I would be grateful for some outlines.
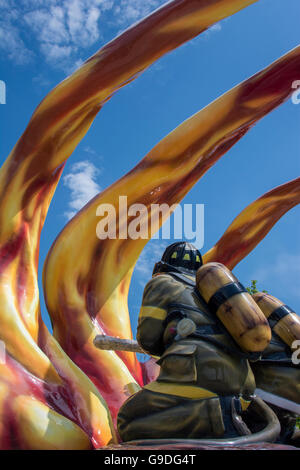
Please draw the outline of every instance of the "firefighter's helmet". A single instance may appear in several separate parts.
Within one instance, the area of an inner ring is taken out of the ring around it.
[[[201,267],[203,263],[201,253],[195,246],[190,243],[181,241],[181,242],[174,243],[168,246],[163,254],[161,261],[155,264],[153,274],[160,272],[178,272],[194,276],[199,267]]]

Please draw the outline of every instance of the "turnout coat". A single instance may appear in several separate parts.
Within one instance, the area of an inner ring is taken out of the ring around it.
[[[255,389],[255,380],[246,354],[242,352],[214,314],[210,313],[206,304],[196,292],[195,278],[175,272],[155,274],[145,288],[138,324],[137,339],[142,348],[151,355],[157,357],[161,369],[157,379],[129,398],[120,409],[118,417],[118,430],[123,441],[156,438],[216,438],[235,437],[239,435],[231,420],[233,406],[238,415],[251,403],[251,396]],[[185,338],[177,338],[176,326],[182,318],[188,318],[193,320],[197,328],[194,334]]]

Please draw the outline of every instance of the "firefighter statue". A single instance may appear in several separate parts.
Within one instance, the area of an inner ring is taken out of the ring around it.
[[[208,263],[203,265],[200,252],[190,243],[180,242],[171,245],[166,249],[160,262],[155,265],[152,278],[145,287],[138,324],[137,339],[139,344],[148,354],[157,358],[160,369],[158,378],[130,397],[122,406],[118,415],[118,431],[123,441],[162,439],[208,439],[217,440],[236,439],[240,436],[248,437],[254,432],[244,418],[255,400],[254,394],[256,386],[253,370],[263,376],[261,369],[252,369],[251,364],[258,364],[272,337],[272,333],[268,320],[258,304],[231,272],[221,263]],[[263,411],[275,424],[276,432],[272,434],[272,439],[276,438],[279,432],[275,414],[266,406]],[[255,430],[260,430],[259,424]]]

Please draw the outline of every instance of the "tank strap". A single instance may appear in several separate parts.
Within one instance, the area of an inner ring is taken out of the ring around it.
[[[200,331],[196,331],[194,335],[197,335],[197,339],[202,339],[206,341],[210,342],[224,350],[228,354],[234,354],[244,359],[252,361],[258,361],[262,357],[262,352],[246,353],[244,352],[229,334],[225,327],[216,315],[215,317],[216,325],[220,333],[225,335],[226,337],[230,339],[232,346],[226,346],[212,336],[204,336]],[[202,302],[206,303],[202,297],[199,292],[195,288],[194,293]],[[239,291],[234,293],[244,292],[248,292],[247,291],[242,284],[238,283],[233,283],[241,286],[246,290]],[[228,285],[224,287],[228,287]]]
[[[256,352],[248,353],[244,352],[237,347],[233,346],[231,347],[224,344],[220,341],[214,338],[213,336],[207,335],[200,333],[196,330],[193,334],[188,337],[189,338],[193,338],[202,340],[206,342],[209,342],[217,346],[221,349],[226,353],[228,354],[232,354],[242,358],[245,359],[253,361],[257,361],[261,358],[262,352]]]
[[[203,314],[203,311],[195,306],[179,303],[178,303],[173,302],[168,305],[168,309],[172,310],[177,309],[182,310],[180,309],[187,310],[188,310]]]
[[[218,325],[201,325],[197,326],[195,333],[198,334],[214,335],[218,335],[223,334],[222,330],[220,329]]]
[[[230,336],[232,343],[232,347],[226,346],[221,342],[214,338],[214,335],[226,334],[227,338],[229,335],[226,329],[216,316],[214,321],[217,321],[217,325],[205,325],[197,327],[196,331],[187,338],[194,338],[209,342],[217,346],[228,354],[233,354],[244,359],[255,361],[259,360],[262,354],[261,352],[247,353],[243,352]],[[221,291],[223,291],[223,300],[216,309],[217,310],[222,303],[229,298],[238,293],[247,292],[244,286],[240,283],[236,282],[227,285],[219,289],[212,297],[209,302]],[[179,319],[186,317],[184,310],[188,307],[182,304],[172,303],[168,306],[171,307],[165,320],[165,325],[173,320]],[[202,297],[195,287],[194,283],[190,282],[185,276],[175,273],[168,273],[174,277],[183,280],[188,284],[194,287],[194,292],[201,301],[205,303]],[[214,313],[217,311],[209,310]],[[196,307],[192,309],[196,311]],[[210,307],[209,303],[207,307]]]
[[[291,308],[286,305],[282,305],[273,311],[269,317],[267,318],[270,326],[273,329],[280,320],[291,313],[295,313]]]
[[[167,326],[167,324],[174,320],[180,320],[187,317],[187,313],[184,311],[190,311],[206,315],[202,310],[196,307],[184,304],[178,303],[170,303],[168,307],[168,315],[164,321],[164,325]],[[223,330],[217,325],[211,324],[204,324],[202,325],[197,325],[196,331],[198,334],[211,335],[223,334]]]
[[[211,312],[215,314],[220,306],[226,301],[230,298],[237,294],[243,293],[247,292],[246,288],[239,282],[235,282],[226,285],[217,290],[215,294],[211,297],[208,303],[208,306]]]

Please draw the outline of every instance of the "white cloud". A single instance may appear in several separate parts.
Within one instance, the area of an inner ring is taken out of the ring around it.
[[[63,184],[71,191],[70,200],[68,204],[69,210],[65,212],[65,216],[70,219],[96,195],[102,190],[96,181],[96,177],[99,175],[99,171],[90,161],[82,161],[72,165],[70,172],[63,177]]]
[[[217,23],[213,25],[209,28],[208,28],[207,32],[217,32],[221,30],[222,28],[221,24],[219,23]]]
[[[21,65],[28,63],[32,58],[33,54],[25,45],[19,34],[18,29],[10,24],[0,20],[0,52],[2,51],[5,57],[15,62],[16,64]]]
[[[93,156],[97,155],[97,153],[94,149],[89,146],[87,146],[84,148],[84,152],[85,152]]]
[[[128,23],[132,23],[147,15],[161,5],[167,2],[160,0],[120,0],[116,6],[115,4],[115,14],[120,24]]]
[[[135,267],[135,272],[139,275],[140,279],[140,284],[143,288],[146,282],[151,279],[152,274],[154,266],[154,264],[160,260],[165,249],[172,242],[168,241],[156,240],[151,240],[146,246],[142,252],[139,258]]]
[[[51,81],[46,77],[41,74],[38,75],[32,78],[32,82],[38,85],[39,89],[41,86],[42,88],[46,87],[50,87],[51,83]]]
[[[42,44],[41,49],[41,51],[45,53],[46,56],[47,54],[47,60],[51,62],[55,62],[60,61],[66,58],[70,57],[70,56],[72,52],[72,48],[69,46],[62,46],[53,44],[50,48],[47,44]]]
[[[197,45],[200,41],[205,41],[209,40],[212,35],[222,30],[222,25],[219,21],[218,23],[216,23],[203,32],[201,35],[196,37],[189,42],[189,44],[193,45]],[[227,22],[228,18],[227,18],[222,21],[222,23],[223,23]]]
[[[111,38],[105,38],[105,27],[107,22],[115,28],[115,34],[120,27],[124,28],[135,22],[165,2],[165,0],[46,0],[0,0],[0,15],[5,16],[5,22],[0,20],[0,50],[4,51],[8,57],[18,63],[24,63],[33,57],[32,44],[38,49],[46,61],[52,65],[62,67],[66,70],[70,70],[70,64],[81,63],[81,56],[84,50],[95,44],[100,47],[100,40],[104,41]],[[109,17],[102,17],[109,12]]]
[[[69,38],[69,35],[65,25],[64,19],[65,15],[63,8],[56,6],[52,6],[50,11],[40,9],[32,11],[24,15],[24,20],[34,33],[41,44],[47,43],[52,44],[61,44],[67,42]]]

